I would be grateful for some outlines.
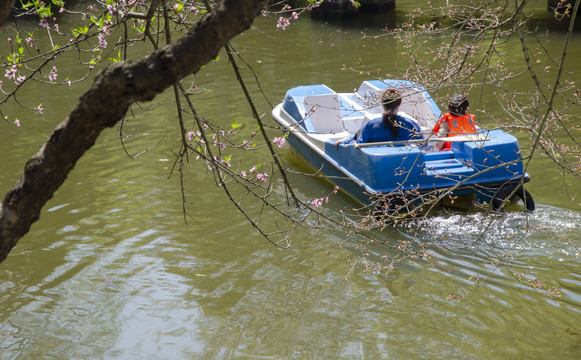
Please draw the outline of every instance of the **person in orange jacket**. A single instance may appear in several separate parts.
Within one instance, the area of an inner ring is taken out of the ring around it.
[[[448,106],[448,113],[444,114],[437,122],[432,132],[437,135],[442,131],[442,135],[449,137],[455,136],[461,134],[469,134],[476,133],[477,129],[475,122],[475,116],[467,113],[469,105],[469,102],[467,96],[463,94],[455,95]],[[451,142],[445,142],[442,151],[449,150],[451,149]]]

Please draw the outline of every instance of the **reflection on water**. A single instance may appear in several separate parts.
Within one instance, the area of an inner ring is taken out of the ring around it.
[[[184,226],[176,215],[146,219],[128,209],[133,200],[125,198],[101,207],[108,214],[123,212],[124,221],[108,216],[77,218],[76,226],[42,223],[43,228],[59,234],[60,241],[33,248],[30,240],[6,262],[2,271],[3,308],[0,345],[7,356],[83,358],[87,357],[130,358],[147,356],[187,358],[220,358],[300,356],[308,358],[383,358],[387,353],[414,359],[419,352],[431,358],[506,358],[528,354],[532,359],[579,354],[578,315],[581,309],[581,279],[577,272],[578,255],[558,238],[565,233],[578,242],[578,231],[573,231],[578,214],[544,206],[529,222],[533,231],[515,230],[527,221],[522,215],[512,214],[488,232],[485,242],[461,249],[453,248],[464,244],[457,234],[467,228],[465,217],[431,218],[423,226],[438,230],[437,237],[452,239],[432,247],[432,260],[420,261],[396,269],[387,278],[357,270],[346,279],[351,264],[346,263],[353,244],[345,244],[346,250],[337,247],[345,238],[323,232],[307,233],[286,251],[269,248],[240,222],[223,222],[225,230],[215,234],[205,228]],[[544,280],[559,287],[563,295],[560,306],[537,290],[516,282],[508,269],[491,264],[488,257],[506,253],[512,251],[511,270]],[[432,232],[399,229],[392,237],[409,236],[433,238]],[[448,294],[469,291],[473,293],[460,303],[445,300]],[[486,223],[484,216],[476,214],[472,222]],[[480,286],[469,278],[477,274],[483,279]],[[146,189],[133,192],[148,200]],[[172,201],[161,201],[160,208],[173,206]],[[551,334],[531,330],[538,328],[552,329]],[[43,237],[41,232],[34,230],[31,239]],[[75,213],[70,206],[55,211]],[[106,227],[115,220],[119,226]],[[477,234],[477,228],[465,232]]]
[[[178,178],[168,178],[170,164],[159,160],[171,157],[176,128],[171,106],[162,95],[157,114],[137,114],[127,126],[136,133],[129,144],[133,153],[148,147],[167,133],[167,141],[133,161],[124,155],[116,128],[103,134],[94,148],[82,159],[32,229],[0,266],[0,352],[3,359],[66,358],[206,358],[407,359],[423,358],[516,359],[581,358],[581,276],[578,272],[581,213],[576,209],[567,210],[551,193],[554,185],[543,183],[544,164],[530,169],[533,180],[527,187],[540,205],[534,214],[510,213],[490,223],[491,217],[481,213],[433,216],[408,228],[387,229],[378,235],[391,243],[402,239],[430,243],[431,258],[403,264],[387,275],[362,272],[359,239],[321,230],[298,232],[291,250],[274,249],[255,233],[215,186],[203,167],[193,163],[186,170],[187,187],[194,204],[188,226],[183,221]],[[371,68],[399,61],[396,43],[360,43],[358,31],[329,27],[323,22],[301,21],[289,29],[290,37],[283,47],[249,31],[237,43],[252,61],[273,104],[293,85],[325,82],[333,88],[348,89],[361,82],[361,74],[340,71],[344,64],[353,65],[361,58]],[[66,116],[69,98],[60,109],[58,105],[19,130],[3,127],[0,136],[0,187],[4,192],[16,180],[23,164],[55,125]],[[213,86],[199,99],[199,111],[227,124],[247,117],[245,104],[225,63],[209,64],[199,81],[210,83],[220,76],[220,86]],[[328,184],[309,178],[296,179],[300,194],[309,197],[330,192]],[[338,195],[328,203],[330,213],[348,212],[354,203]],[[368,246],[369,259],[380,259],[386,249]],[[448,295],[466,293],[470,294],[461,301],[447,300]],[[556,285],[562,297],[553,300],[547,292]],[[260,18],[256,24],[264,30],[275,26]],[[251,160],[264,161],[261,153],[248,154]],[[532,288],[534,278],[546,283],[545,287]],[[44,96],[38,89],[34,99]]]

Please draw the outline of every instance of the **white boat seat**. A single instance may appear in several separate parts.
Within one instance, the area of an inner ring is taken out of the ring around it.
[[[345,131],[342,118],[337,93],[333,94],[312,95],[305,98],[304,103],[308,119],[309,117],[316,133],[336,133]]]

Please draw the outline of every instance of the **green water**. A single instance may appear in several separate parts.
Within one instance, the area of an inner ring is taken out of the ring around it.
[[[127,157],[119,142],[119,126],[104,132],[95,146],[81,159],[63,186],[45,208],[39,220],[0,266],[0,359],[228,359],[232,358],[313,359],[571,359],[581,357],[581,260],[567,239],[581,243],[581,211],[562,189],[562,180],[547,160],[536,158],[529,169],[532,180],[527,186],[537,202],[537,211],[530,216],[511,212],[488,229],[483,240],[473,243],[490,219],[483,214],[436,216],[408,228],[389,229],[377,235],[383,240],[443,241],[431,248],[433,258],[403,264],[386,276],[364,271],[357,239],[323,229],[296,232],[291,249],[281,250],[271,246],[253,230],[213,182],[203,165],[192,160],[185,173],[192,217],[184,224],[178,176],[169,177],[172,153],[177,147],[177,121],[169,92],[157,98],[158,106],[152,113],[138,110],[125,126],[127,133],[135,131],[127,143],[128,151],[136,154],[166,136],[160,145],[134,160]],[[282,33],[271,20],[259,17],[254,28],[232,42],[256,72],[269,102],[276,105],[292,85],[323,83],[339,91],[350,91],[367,76],[342,69],[344,65],[357,68],[360,61],[368,70],[406,64],[397,43],[386,38],[361,41],[362,26],[380,33],[380,25],[300,20]],[[25,162],[76,103],[82,87],[36,88],[26,94],[31,106],[45,105],[43,116],[16,109],[23,127],[0,125],[0,193],[5,193],[16,181]],[[225,60],[208,65],[198,76],[198,86],[205,91],[195,99],[198,112],[225,126],[233,121],[250,122],[248,107]],[[300,196],[317,197],[330,193],[329,184],[309,178],[293,178]],[[581,36],[576,33],[569,54],[568,68],[578,76],[581,63]],[[354,204],[344,196],[335,196],[326,207],[331,215],[349,210]],[[546,31],[541,38],[550,51],[561,52],[562,32]],[[530,280],[536,277],[548,284],[541,291],[517,282],[512,270]],[[265,122],[272,125],[269,103],[256,93],[256,101]],[[81,75],[88,69],[70,62],[59,76]],[[510,271],[489,261],[509,252]],[[381,247],[368,247],[369,260],[378,260],[385,253]],[[558,303],[544,294],[555,285],[563,293]],[[269,161],[264,152],[249,153],[248,162]],[[460,303],[446,297],[466,291],[472,293]],[[287,147],[282,156],[292,166],[299,166]],[[400,9],[384,15],[391,20],[402,17]],[[569,191],[580,192],[578,183]],[[480,285],[471,277],[478,275]]]

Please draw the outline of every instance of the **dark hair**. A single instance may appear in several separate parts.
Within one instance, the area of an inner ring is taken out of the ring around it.
[[[454,115],[465,115],[469,106],[469,102],[467,96],[464,94],[459,94],[454,96],[448,106],[448,111]]]
[[[383,91],[381,95],[381,102],[385,111],[383,114],[383,121],[385,128],[389,128],[393,136],[397,137],[399,131],[399,127],[397,123],[397,118],[395,110],[401,104],[402,100],[401,96],[399,92],[396,88],[390,87]]]

